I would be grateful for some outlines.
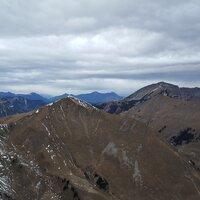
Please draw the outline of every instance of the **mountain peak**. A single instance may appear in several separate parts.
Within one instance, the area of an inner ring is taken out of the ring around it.
[[[73,96],[68,96],[70,97],[65,97],[65,99],[69,99],[78,105],[82,107],[92,109],[90,108],[95,109],[97,110],[97,108],[93,106],[89,103],[83,100],[81,100]]]
[[[56,104],[66,104],[70,106],[74,106],[74,105],[83,107],[84,108],[89,109],[93,109],[97,110],[97,108],[88,103],[73,96],[67,96],[63,98],[47,105],[47,106],[51,106],[50,107]]]
[[[151,85],[157,85],[163,87],[178,87],[178,86],[173,84],[162,81],[154,84]]]
[[[140,100],[144,98],[148,98],[147,99],[153,96],[160,94],[162,94],[166,96],[180,96],[180,91],[179,86],[164,82],[158,82],[144,87],[140,89],[131,95],[124,99],[131,101],[129,100],[136,100],[136,101]]]
[[[40,95],[36,93],[36,92],[32,92],[29,94],[34,95]]]

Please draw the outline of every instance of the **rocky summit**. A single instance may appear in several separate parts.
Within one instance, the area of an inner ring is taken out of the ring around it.
[[[131,113],[125,113],[122,115],[112,115],[96,108],[89,104],[75,98],[69,97],[43,107],[33,112],[1,119],[0,132],[0,199],[9,200],[37,200],[35,199],[47,200],[51,199],[58,200],[135,200],[189,200],[199,200],[200,196],[200,172],[194,167],[194,163],[176,150],[175,146],[158,136],[158,130],[149,123],[144,120],[140,120]],[[179,136],[186,133],[177,133],[176,137],[172,138],[171,142],[175,143],[186,136]],[[188,129],[186,134],[194,134],[195,131]],[[198,138],[197,134],[190,142]]]

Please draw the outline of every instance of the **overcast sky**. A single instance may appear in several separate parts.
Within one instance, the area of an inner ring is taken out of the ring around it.
[[[55,95],[63,93],[72,93],[76,94],[94,91],[106,92],[114,91],[122,95],[127,95],[145,85],[160,81],[165,81],[184,86],[192,87],[196,86],[200,87],[200,0],[78,0],[0,0],[0,91],[8,91],[22,93],[36,92]]]

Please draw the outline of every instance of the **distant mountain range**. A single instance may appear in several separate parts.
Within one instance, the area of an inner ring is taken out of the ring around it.
[[[0,117],[3,117],[15,114],[23,113],[24,112],[28,112],[38,108],[49,103],[60,100],[61,99],[68,96],[72,96],[85,101],[89,103],[93,104],[111,101],[122,99],[122,97],[113,92],[108,93],[104,93],[94,92],[87,94],[73,95],[65,94],[58,96],[57,96],[50,98],[46,98],[41,95],[36,93],[24,94],[16,94],[9,92],[0,92]]]
[[[3,98],[9,98],[18,97],[22,97],[29,100],[38,100],[48,103],[49,101],[50,100],[38,94],[33,92],[34,93],[26,94],[17,94],[9,92],[0,92],[0,99]]]
[[[119,100],[123,98],[123,97],[120,96],[113,92],[107,93],[92,92],[92,93],[76,95],[70,94],[65,94],[58,96],[53,97],[48,100],[51,102],[57,101],[65,97],[71,96],[85,101],[92,104],[101,103],[106,102]]]
[[[28,112],[38,108],[42,106],[59,100],[65,97],[71,96],[85,101],[91,104],[100,109],[102,109],[112,114],[118,114],[122,112],[127,111],[133,107],[146,101],[158,95],[169,96],[167,97],[186,100],[200,100],[200,88],[181,88],[176,85],[164,82],[159,82],[154,84],[142,88],[127,97],[124,98],[113,92],[107,93],[91,92],[93,93],[75,95],[66,93],[58,96],[50,97],[52,98],[47,98],[39,94],[33,92],[29,94],[17,94],[9,92],[0,92],[0,117],[3,117],[15,114],[23,113],[24,112]]]
[[[91,92],[93,93],[81,94],[77,95],[69,94],[66,93],[61,95],[49,98],[47,98],[39,94],[33,92],[29,94],[17,94],[9,92],[0,92],[0,98],[15,97],[23,97],[30,100],[39,100],[47,103],[51,103],[55,101],[57,101],[65,97],[72,96],[85,101],[92,104],[99,103],[107,102],[110,101],[119,100],[123,98],[123,97],[113,92],[107,93]]]
[[[23,97],[19,96],[15,96],[13,97],[4,97],[0,98],[0,117],[4,117],[9,116],[15,114],[17,114],[31,111],[47,104],[43,101],[39,100],[33,100],[27,99]]]

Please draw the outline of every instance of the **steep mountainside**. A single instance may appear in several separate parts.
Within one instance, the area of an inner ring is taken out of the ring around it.
[[[32,111],[33,110],[38,108],[46,104],[45,102],[38,100],[31,100],[21,97],[8,97],[6,98],[0,98],[0,117],[3,117],[15,114]]]
[[[43,107],[35,112],[26,115],[14,122],[10,119],[4,119],[4,123],[9,120],[9,124],[1,124],[0,135],[1,135],[0,142],[0,172],[1,176],[0,181],[0,196],[4,199],[38,199],[47,200],[51,199],[58,200],[66,199],[71,200],[130,200],[134,199],[139,200],[175,200],[179,199],[184,200],[198,200],[200,197],[200,173],[189,163],[187,159],[182,159],[177,152],[173,150],[164,142],[158,138],[154,131],[144,124],[128,116],[112,115],[99,110],[88,104],[73,98],[65,98],[60,101],[48,106]]]
[[[195,167],[200,169],[200,122],[199,124],[200,116],[200,101],[196,100],[181,100],[172,98],[165,96],[159,95],[155,97],[130,109],[130,110],[121,114],[124,115],[135,118],[149,125],[156,130],[159,136],[165,139],[170,143],[177,148],[180,153],[187,157],[188,160],[193,160],[195,163]]]
[[[97,108],[102,109],[110,113],[114,114],[118,114],[122,112],[126,111],[133,107],[150,99],[158,95],[168,96],[168,97],[185,100],[200,100],[200,88],[179,88],[178,86],[163,82],[158,82],[160,83],[153,84],[145,87],[137,91],[131,95],[123,99],[118,101],[110,102],[105,103],[96,105]]]

